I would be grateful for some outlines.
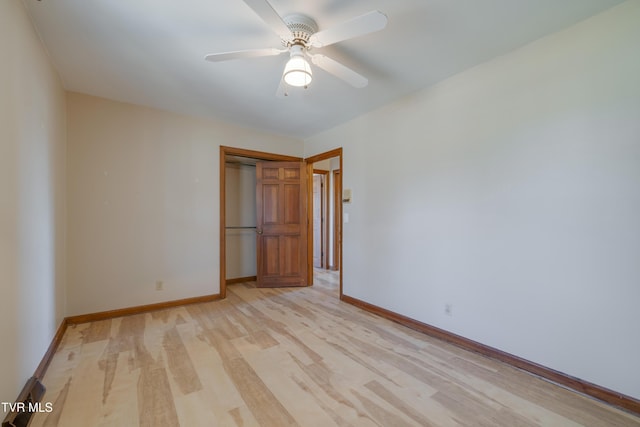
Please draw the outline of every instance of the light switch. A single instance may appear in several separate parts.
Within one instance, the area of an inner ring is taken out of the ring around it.
[[[343,213],[343,221],[344,223],[348,223],[349,221],[349,213]]]
[[[351,203],[352,193],[351,189],[344,189],[343,191],[342,198],[343,203]]]

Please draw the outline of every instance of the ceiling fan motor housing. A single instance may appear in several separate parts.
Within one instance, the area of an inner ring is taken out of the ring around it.
[[[289,47],[295,45],[302,45],[305,49],[309,47],[308,44],[311,36],[318,31],[317,23],[311,18],[305,15],[299,14],[290,14],[283,17],[283,20],[291,32],[291,37],[288,39],[283,39],[282,42],[285,47]]]

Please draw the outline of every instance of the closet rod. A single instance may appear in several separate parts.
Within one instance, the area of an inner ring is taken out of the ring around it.
[[[227,226],[224,228],[229,229],[255,229],[258,227],[254,226]]]

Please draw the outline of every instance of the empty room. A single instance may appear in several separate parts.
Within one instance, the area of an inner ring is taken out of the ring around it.
[[[0,397],[3,426],[508,426],[640,426],[640,0],[300,0],[0,0]]]

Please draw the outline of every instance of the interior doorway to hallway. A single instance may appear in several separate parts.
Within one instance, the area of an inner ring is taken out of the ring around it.
[[[309,236],[308,240],[310,257],[309,271],[314,272],[309,278],[309,283],[322,286],[336,290],[340,297],[342,296],[342,148],[334,150],[304,159],[306,160],[309,177],[309,205],[310,219]]]

